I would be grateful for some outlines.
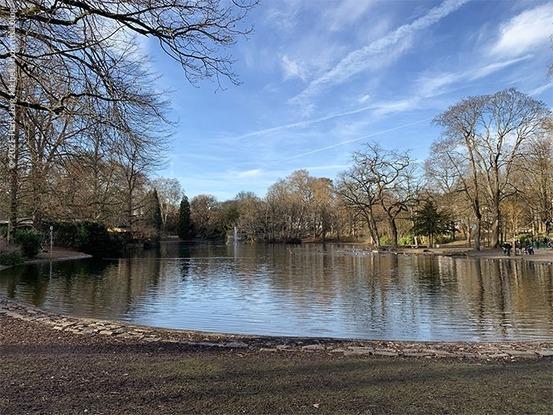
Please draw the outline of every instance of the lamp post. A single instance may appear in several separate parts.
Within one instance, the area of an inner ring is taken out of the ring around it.
[[[50,232],[50,248],[49,252],[50,254],[50,258],[52,258],[53,252],[53,227],[51,224],[49,228]]]

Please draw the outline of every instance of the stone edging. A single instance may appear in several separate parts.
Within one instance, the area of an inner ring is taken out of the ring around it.
[[[373,341],[283,337],[248,336],[208,333],[192,331],[151,328],[116,322],[72,317],[46,312],[38,308],[0,297],[0,314],[16,319],[43,324],[59,331],[81,335],[105,336],[117,341],[125,342],[130,341],[168,343],[178,343],[198,347],[230,349],[241,349],[271,353],[293,352],[310,353],[319,352],[340,356],[384,356],[388,357],[465,359],[489,361],[494,360],[515,361],[521,359],[553,358],[553,341],[479,343],[475,342],[418,342],[396,341]]]

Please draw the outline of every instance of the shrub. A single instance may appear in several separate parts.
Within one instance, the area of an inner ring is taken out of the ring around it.
[[[522,247],[524,247],[526,246],[532,242],[533,238],[531,234],[523,234],[518,236],[518,240],[520,241]]]
[[[9,266],[19,265],[23,263],[24,262],[24,258],[22,257],[21,253],[17,251],[9,252],[3,251],[5,252],[0,252],[0,265]]]
[[[399,245],[402,246],[414,245],[415,244],[414,237],[412,234],[406,234],[408,235],[403,235],[399,240]]]
[[[36,256],[40,251],[42,245],[43,237],[41,233],[33,229],[27,229],[23,230],[18,230],[15,234],[15,242],[20,245],[23,255],[28,258],[32,258]]]
[[[105,225],[94,222],[83,222],[79,224],[76,245],[82,251],[95,256],[100,256],[111,249],[111,241],[109,233]]]
[[[110,234],[105,225],[100,223],[89,221],[84,221],[80,222],[43,222],[43,229],[45,233],[49,232],[49,227],[53,226],[54,245],[59,246],[74,248],[86,253],[96,256],[110,255],[120,252],[122,248],[128,240],[128,235]]]
[[[386,235],[384,235],[380,237],[380,245],[383,246],[387,246],[391,245],[392,241],[390,237]]]

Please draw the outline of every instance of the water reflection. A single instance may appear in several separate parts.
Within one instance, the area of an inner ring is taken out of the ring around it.
[[[537,263],[395,255],[355,255],[346,247],[337,244],[304,246],[188,244],[168,243],[154,250],[135,251],[127,257],[100,261],[87,260],[13,268],[0,273],[0,292],[51,310],[82,316],[126,321],[156,326],[214,331],[260,334],[349,337],[380,339],[454,340],[549,339],[553,336],[553,275],[551,266]]]

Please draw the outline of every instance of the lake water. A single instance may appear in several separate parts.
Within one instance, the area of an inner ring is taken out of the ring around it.
[[[520,340],[553,338],[553,267],[544,264],[460,258],[361,253],[359,248],[340,244],[316,245],[244,245],[163,243],[159,249],[138,251],[126,258],[76,261],[18,267],[0,272],[0,293],[38,306],[46,310],[78,316],[122,321],[159,327],[248,334],[410,340]]]

